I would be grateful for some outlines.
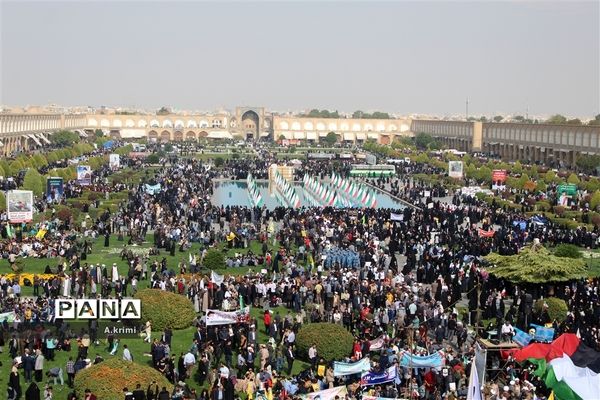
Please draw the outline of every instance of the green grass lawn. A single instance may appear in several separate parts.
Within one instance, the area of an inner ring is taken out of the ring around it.
[[[120,258],[119,254],[123,246],[127,241],[120,242],[115,235],[110,238],[110,247],[104,248],[104,238],[102,237],[93,242],[92,252],[85,261],[89,264],[106,264],[108,268],[113,262],[117,264],[121,274],[127,274],[127,263]],[[127,344],[134,358],[134,362],[150,366],[151,358],[145,354],[150,352],[150,344],[143,342],[142,338],[122,339],[116,356],[111,356],[106,349],[106,337],[99,333],[100,344],[98,346],[92,345],[89,351],[89,357],[93,359],[98,354],[107,359],[114,357],[122,357],[122,344]],[[195,328],[191,327],[186,329],[174,332],[171,351],[178,358],[180,353],[185,352],[190,348]],[[23,259],[24,273],[42,273],[47,265],[55,269],[58,259]],[[65,366],[69,356],[76,358],[77,354],[76,344],[70,353],[57,351],[54,362],[45,361],[45,371],[55,366],[63,368],[65,380],[66,376]],[[176,251],[175,256],[171,257],[168,252],[161,251],[160,256],[151,256],[150,260],[166,258],[169,266],[177,272],[177,263],[182,259],[187,263],[188,251],[182,253]],[[5,346],[5,354],[1,356],[2,366],[0,366],[0,393],[4,393],[3,391],[9,376],[11,362]],[[262,309],[251,309],[251,315],[258,320],[257,330],[260,343],[266,343],[267,339],[262,321]],[[65,387],[55,387],[55,400],[65,400],[69,391],[65,383]],[[236,269],[225,269],[218,272],[228,274],[237,275],[247,273],[249,268],[238,268]],[[292,373],[297,373],[306,368],[308,364],[296,359]],[[249,248],[255,253],[261,253],[261,244],[257,241],[252,241]],[[0,260],[0,271],[10,272],[7,260]],[[22,291],[22,296],[31,296],[34,288],[23,286]],[[245,253],[249,249],[229,249],[225,254],[230,255],[236,252]],[[289,311],[283,307],[275,309],[284,317]],[[148,280],[139,282],[138,288],[142,289],[148,287]],[[150,247],[152,238],[149,234],[147,241],[139,247]],[[189,252],[198,252],[200,246],[195,242]],[[193,387],[200,388],[198,384],[192,380],[188,380],[188,384]],[[27,387],[24,382],[23,374],[21,376],[21,382],[24,392]],[[160,337],[161,332],[153,332],[153,337]],[[260,270],[261,266],[250,268],[254,271]],[[269,243],[269,249],[274,250],[273,246]],[[234,363],[238,355],[234,354]],[[38,386],[43,389],[43,384]],[[218,247],[223,248],[224,244]],[[132,382],[133,387],[136,382]]]

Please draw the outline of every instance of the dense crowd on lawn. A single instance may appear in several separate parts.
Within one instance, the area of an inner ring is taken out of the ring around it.
[[[110,357],[134,358],[124,339],[99,333],[93,322],[83,331],[74,332],[63,324],[52,333],[30,331],[35,322],[53,323],[53,301],[58,297],[126,297],[133,294],[142,280],[155,289],[173,291],[189,297],[199,315],[187,351],[176,355],[171,349],[174,331],[152,332],[152,321],[143,321],[153,366],[176,386],[172,394],[157,386],[141,388],[133,381],[123,392],[124,399],[234,399],[244,391],[248,397],[289,398],[345,384],[350,397],[465,398],[476,336],[510,339],[516,326],[527,331],[527,323],[554,324],[556,333],[579,332],[587,345],[600,351],[598,280],[579,281],[554,287],[555,292],[568,303],[570,312],[566,321],[552,321],[546,312],[532,313],[530,301],[548,295],[545,287],[532,293],[486,274],[479,257],[494,251],[510,255],[537,239],[544,243],[568,242],[593,247],[598,232],[570,231],[550,224],[528,224],[524,230],[512,222],[524,220],[524,214],[492,206],[456,192],[448,203],[431,200],[432,207],[388,209],[278,208],[273,210],[242,207],[221,207],[210,203],[215,177],[244,178],[248,171],[260,177],[271,160],[267,156],[261,161],[233,160],[220,169],[198,161],[179,161],[163,167],[156,175],[134,187],[116,212],[102,214],[85,226],[49,225],[45,239],[2,239],[3,256],[13,263],[34,251],[48,259],[48,271],[60,277],[33,279],[34,299],[21,297],[21,284],[0,277],[0,311],[15,313],[15,321],[4,321],[0,337],[13,365],[8,381],[9,398],[28,398],[27,389],[43,382],[71,384],[77,372]],[[317,322],[331,322],[345,327],[356,340],[345,361],[357,361],[370,353],[374,372],[396,365],[398,376],[394,382],[372,387],[360,386],[360,377],[335,378],[330,360],[323,360],[314,346],[304,355],[296,348],[296,334],[302,325]],[[506,371],[486,379],[486,399],[539,399],[549,394],[542,381],[521,365],[490,354],[489,367]],[[108,245],[110,233],[138,239],[153,231],[153,251],[182,256],[177,267],[125,248],[119,265],[126,266],[127,274],[120,273],[116,265],[91,265],[85,260],[92,249],[92,239],[83,235],[89,228]],[[267,271],[227,277],[221,282],[200,273],[207,250],[223,244],[240,254],[227,258],[227,269],[258,266]],[[201,317],[207,309],[235,309],[241,302],[264,311],[262,317],[243,323],[208,328]],[[405,179],[372,182],[378,186],[392,188],[393,194],[409,202],[421,203],[425,189],[436,195],[448,194],[442,187],[433,188]],[[424,355],[443,350],[446,363],[441,369],[409,368],[399,365],[400,353],[408,350]],[[344,173],[345,166],[321,161],[303,165],[303,172],[314,174]],[[78,351],[64,366],[53,362],[57,351],[73,352]],[[494,238],[480,237],[479,229],[496,228]],[[293,367],[298,358],[310,363],[298,373]],[[370,342],[383,337],[384,346],[372,351]],[[151,195],[144,184],[160,185],[161,190]],[[253,254],[247,247],[258,240],[261,251]],[[191,252],[191,243],[200,243],[201,251]],[[49,386],[43,395],[47,400],[53,397]],[[97,342],[107,340],[106,352]],[[392,211],[402,218],[390,220]],[[90,392],[82,397],[87,400],[94,398]],[[490,321],[491,326],[483,326],[482,319]],[[191,389],[198,384],[208,389]]]

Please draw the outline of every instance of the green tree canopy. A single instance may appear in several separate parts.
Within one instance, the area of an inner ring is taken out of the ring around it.
[[[27,170],[24,178],[23,185],[22,185],[25,190],[29,190],[33,191],[34,195],[39,196],[43,194],[44,187],[42,183],[42,176],[35,168],[31,168]]]
[[[335,132],[329,132],[323,140],[327,145],[331,146],[335,144],[337,142],[338,138]]]
[[[494,116],[493,120],[496,122],[501,122],[504,118],[503,116],[499,115],[495,116]]]
[[[489,273],[514,283],[535,283],[564,282],[585,277],[587,274],[587,268],[583,260],[557,256],[552,254],[546,249],[540,245],[533,245],[522,250],[516,255],[506,256],[502,256],[496,253],[492,253],[485,257],[491,266],[486,268]]]
[[[550,170],[549,171],[545,173],[544,178],[545,181],[549,183],[551,183],[555,182],[556,178],[556,174],[554,171]]]
[[[158,115],[167,115],[171,113],[171,111],[168,107],[164,106],[163,106],[155,113]]]
[[[577,157],[575,164],[582,170],[588,173],[594,173],[599,166],[600,168],[600,155],[595,155],[582,154]]]
[[[18,160],[15,160],[10,163],[9,174],[14,177],[18,175],[20,171],[24,169],[25,167],[21,161],[17,159]]]
[[[546,123],[553,124],[564,124],[567,122],[567,118],[565,116],[558,114],[554,114],[556,115],[552,115],[546,122]]]
[[[596,190],[593,194],[590,200],[590,209],[591,209],[596,211],[600,205],[600,191],[598,190]]]
[[[431,135],[426,133],[420,132],[422,133],[417,133],[414,138],[415,146],[416,144],[417,149],[422,150],[426,150],[431,148],[432,143],[435,143],[437,140]],[[436,146],[438,145],[433,145]]]
[[[589,125],[593,126],[594,125],[600,125],[600,114],[599,114],[595,116],[595,118],[589,121],[588,124]]]
[[[219,250],[215,249],[210,249],[212,250],[208,250],[204,259],[204,267],[209,270],[217,270],[222,269],[226,267],[225,260],[223,253]]]
[[[576,185],[580,183],[580,179],[579,178],[576,174],[572,173],[571,173],[567,179],[567,182],[570,184],[574,184]]]
[[[50,141],[55,145],[63,147],[70,146],[79,141],[79,135],[74,132],[63,130],[65,131],[60,131],[50,135]]]
[[[306,117],[319,118],[339,118],[339,114],[337,110],[332,112],[328,110],[326,110],[312,109],[308,114],[302,115]]]

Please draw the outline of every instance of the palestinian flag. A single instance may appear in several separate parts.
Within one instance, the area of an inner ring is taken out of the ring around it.
[[[541,378],[547,387],[553,391],[556,400],[578,400],[597,399],[600,394],[600,353],[582,343],[577,335],[568,333],[562,335],[551,343],[547,344],[539,343],[533,343],[514,353],[515,360],[522,362],[526,360],[538,366],[534,374]]]

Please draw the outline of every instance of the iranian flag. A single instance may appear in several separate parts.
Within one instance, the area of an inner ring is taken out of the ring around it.
[[[332,185],[336,185],[337,183],[337,179],[338,179],[336,174],[334,173],[332,173],[331,177],[331,181]]]
[[[368,205],[370,197],[369,192],[361,187],[360,191],[360,195],[361,201],[363,204]]]
[[[371,205],[370,203],[371,208],[376,208],[377,206],[377,198],[375,194],[376,193],[371,192]]]
[[[344,189],[346,193],[350,194],[353,183],[351,183],[347,181],[346,180],[346,184],[344,188]]]
[[[514,352],[513,356],[517,361],[522,362],[526,360],[538,366],[535,373],[548,388],[552,390],[556,399],[571,399],[575,400],[584,399],[598,399],[600,392],[600,352],[586,346],[575,334],[565,333],[549,344],[535,343],[529,345],[520,350]]]
[[[326,201],[329,206],[333,206],[335,202],[335,196],[333,191],[329,190],[327,190],[327,192]]]

